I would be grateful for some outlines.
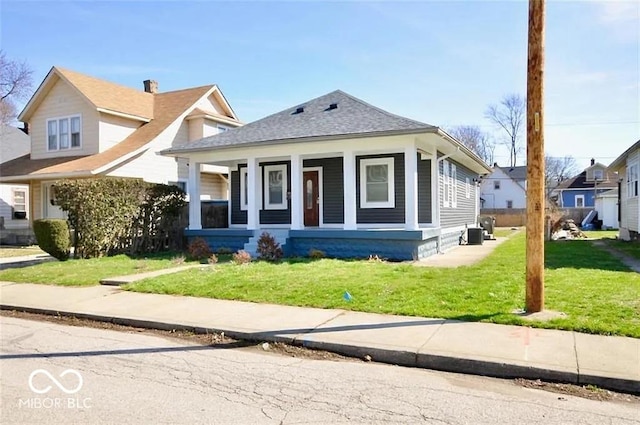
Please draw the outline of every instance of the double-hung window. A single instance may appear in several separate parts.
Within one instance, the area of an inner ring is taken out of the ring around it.
[[[287,197],[288,186],[287,183],[287,164],[281,164],[279,165],[274,165],[264,166],[264,173],[265,179],[264,183],[265,189],[265,209],[270,210],[282,210],[288,208]]]
[[[627,184],[627,197],[629,198],[638,196],[638,164],[634,164],[627,167],[626,173],[627,179],[626,178]]]
[[[26,205],[27,201],[26,190],[20,189],[13,189],[13,218],[26,218]]]
[[[395,208],[394,173],[394,157],[389,158],[369,158],[360,160],[360,208]]]
[[[49,151],[64,150],[72,148],[81,148],[81,121],[80,116],[72,116],[70,117],[66,117],[47,120],[47,148]]]

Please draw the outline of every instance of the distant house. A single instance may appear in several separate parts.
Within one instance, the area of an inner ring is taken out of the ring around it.
[[[606,166],[592,159],[590,166],[574,177],[560,182],[553,191],[553,196],[558,198],[558,206],[562,208],[594,208],[596,204],[595,200],[596,195],[617,188],[617,177],[614,173],[608,172]]]
[[[620,238],[626,240],[637,240],[640,233],[640,190],[639,186],[640,164],[640,140],[638,140],[609,165],[608,170],[611,173],[617,173],[618,177],[617,183],[618,187],[619,195],[618,203],[619,207],[619,220]]]
[[[265,230],[275,236],[289,254],[306,256],[312,248],[320,250],[333,257],[366,257],[373,255],[396,260],[409,260],[425,257],[458,245],[467,227],[476,226],[479,206],[478,178],[492,170],[481,159],[440,128],[391,114],[338,90],[230,131],[164,150],[163,155],[186,159],[191,163],[229,167],[231,187],[229,229],[202,229],[199,206],[195,203],[190,204],[188,237],[204,237],[212,248],[244,249],[255,253],[257,239]],[[199,174],[191,173],[188,187],[192,198],[199,199]]]
[[[142,179],[151,182],[174,184],[187,189],[188,172],[196,172],[200,177],[199,193],[203,199],[228,199],[228,168],[208,166],[189,167],[186,161],[157,155],[159,151],[231,129],[242,125],[217,85],[210,85],[167,92],[159,92],[157,82],[150,80],[144,81],[144,90],[134,89],[61,68],[53,67],[17,119],[27,123],[31,138],[30,153],[3,163],[0,172],[0,183],[28,185],[30,189],[29,208],[31,219],[64,217],[63,213],[56,203],[53,185],[56,180],[74,178],[95,178],[122,177]]]
[[[491,174],[483,178],[480,185],[481,191],[482,209],[522,209],[526,208],[526,188],[527,166],[505,167],[499,167],[495,162]]]
[[[24,229],[29,227],[30,208],[29,201],[29,187],[27,184],[11,183],[13,184],[0,184],[0,241],[9,243],[9,239],[16,240],[16,229]],[[30,147],[30,139],[26,132],[20,129],[9,126],[0,126],[0,173],[5,163],[29,153]]]

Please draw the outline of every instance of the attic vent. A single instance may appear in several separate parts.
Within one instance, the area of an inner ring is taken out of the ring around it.
[[[299,114],[304,112],[304,107],[299,107],[292,113],[295,114]]]
[[[337,103],[331,103],[327,109],[325,110],[329,111],[327,110],[332,110],[337,109],[338,105]]]

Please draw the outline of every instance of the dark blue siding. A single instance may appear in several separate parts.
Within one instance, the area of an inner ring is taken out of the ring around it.
[[[432,223],[432,191],[431,164],[431,160],[421,160],[418,154],[418,217],[419,223]]]
[[[239,172],[241,169],[246,167],[246,165],[240,165],[237,171],[231,171],[230,175],[231,181],[231,191],[230,195],[231,207],[231,224],[247,224],[247,212],[240,209],[240,174]]]

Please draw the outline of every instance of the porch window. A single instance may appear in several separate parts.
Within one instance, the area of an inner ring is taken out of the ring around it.
[[[394,180],[394,158],[389,158],[360,159],[360,208],[395,208]]]
[[[633,164],[635,165],[628,166],[626,171],[627,181],[627,198],[638,197],[638,164]]]
[[[47,147],[48,151],[65,150],[71,148],[77,148],[81,147],[81,123],[80,116],[73,116],[67,117],[47,120]]]
[[[272,165],[264,167],[265,177],[265,188],[266,200],[265,209],[270,210],[283,210],[288,208],[287,201],[287,167],[285,163],[280,165]]]

